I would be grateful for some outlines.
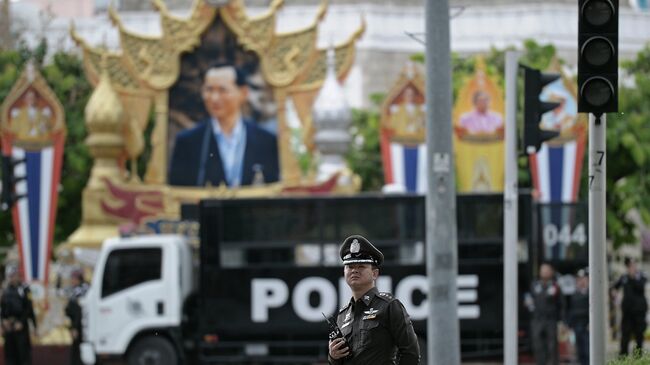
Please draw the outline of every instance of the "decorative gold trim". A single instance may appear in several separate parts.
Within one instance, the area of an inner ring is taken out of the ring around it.
[[[27,66],[23,70],[11,89],[0,106],[0,134],[4,134],[9,128],[8,124],[10,119],[7,117],[10,111],[6,110],[17,101],[30,86],[37,91],[37,94],[47,101],[47,105],[53,108],[52,113],[55,118],[54,125],[52,130],[57,132],[62,130],[65,135],[67,132],[64,108],[55,94],[51,89],[43,77],[38,69],[35,66],[32,71],[33,73],[31,82],[28,74]]]
[[[83,65],[85,73],[92,86],[97,87],[99,82],[102,57],[106,56],[106,68],[111,83],[118,94],[138,94],[147,93],[147,90],[139,86],[139,82],[137,77],[128,71],[128,66],[124,60],[122,52],[118,51],[112,51],[97,47],[91,47],[77,32],[73,22],[71,23],[70,30],[70,34],[75,43],[82,48],[83,56]]]
[[[326,13],[327,7],[327,1],[323,0],[317,12],[314,22],[305,28],[298,30],[278,34],[273,37],[268,50],[261,59],[261,69],[265,79],[274,87],[285,87],[290,85],[296,78],[299,75],[307,70],[312,53],[316,50],[318,24],[322,20]]]
[[[320,89],[324,81],[326,73],[327,49],[318,49],[310,59],[302,74],[297,76],[292,85],[288,88],[290,92],[306,92]],[[358,29],[343,42],[334,46],[336,65],[336,72],[339,79],[344,78],[350,70],[354,62],[356,55],[356,43],[365,32],[366,28],[365,18],[362,18],[362,22]]]
[[[255,17],[247,17],[245,7],[242,0],[230,1],[228,5],[220,8],[220,14],[225,23],[238,37],[238,41],[247,49],[252,50],[259,54],[265,52],[271,44],[275,34],[276,18],[276,12],[283,6],[284,0],[274,0],[266,12]]]
[[[424,122],[422,128],[418,128],[414,131],[410,131],[404,126],[400,125],[396,126],[391,118],[391,106],[395,105],[396,100],[410,85],[416,89],[418,93],[424,97],[426,94],[425,80],[424,75],[416,64],[409,61],[402,70],[398,79],[390,90],[383,102],[381,108],[380,126],[384,133],[389,133],[391,140],[402,143],[411,145],[415,145],[423,143],[426,137],[426,126]],[[423,106],[426,102],[424,99],[423,102],[414,104],[419,107]]]

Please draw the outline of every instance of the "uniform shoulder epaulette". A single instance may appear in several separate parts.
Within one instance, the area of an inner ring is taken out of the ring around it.
[[[351,304],[352,303],[348,303],[348,304],[344,306],[339,310],[339,314],[343,312],[349,308]]]
[[[389,293],[385,292],[381,292],[376,296],[378,297],[385,300],[385,301],[389,302],[395,299],[393,295]]]

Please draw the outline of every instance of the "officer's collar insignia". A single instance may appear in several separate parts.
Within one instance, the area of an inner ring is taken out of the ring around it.
[[[379,310],[374,310],[374,308],[370,308],[368,311],[364,311],[364,314],[369,315],[373,315],[377,313],[378,311]]]
[[[350,247],[350,252],[355,254],[360,252],[360,244],[358,240],[359,239],[354,239]]]
[[[365,316],[362,317],[362,320],[375,319],[377,315],[378,310],[374,310],[374,308],[370,308],[368,311],[364,311]]]
[[[365,295],[364,298],[364,300],[368,300],[371,298],[367,295]]]

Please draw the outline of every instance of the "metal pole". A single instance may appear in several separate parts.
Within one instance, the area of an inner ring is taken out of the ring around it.
[[[605,202],[606,186],[606,143],[605,139],[606,121],[606,115],[596,116],[589,114],[589,238],[589,293],[590,311],[589,315],[590,343],[590,364],[595,365],[605,364],[606,342],[606,303],[608,283],[606,260]]]
[[[504,201],[504,276],[503,280],[504,290],[504,310],[503,315],[504,337],[504,365],[516,365],[518,360],[518,345],[517,341],[518,319],[518,195],[517,168],[517,126],[516,122],[517,102],[517,83],[518,61],[521,53],[514,51],[507,51],[505,69],[506,104],[505,135],[505,178]]]
[[[0,7],[0,50],[8,50],[13,48],[13,44],[11,34],[11,28],[10,5],[10,0],[1,0]]]
[[[452,149],[452,127],[451,112],[452,102],[450,52],[450,24],[448,0],[426,0],[426,60],[427,152],[428,186],[426,206],[427,238],[427,254],[426,259],[428,282],[428,294],[429,314],[427,322],[427,348],[428,364],[458,365],[460,361],[459,331],[457,289],[457,247],[456,198],[454,168]]]

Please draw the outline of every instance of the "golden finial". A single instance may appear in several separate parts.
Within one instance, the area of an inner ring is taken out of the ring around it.
[[[88,102],[85,109],[85,121],[88,131],[86,142],[95,161],[88,185],[93,188],[103,187],[103,178],[121,179],[122,175],[118,167],[117,160],[123,154],[124,140],[122,135],[124,110],[116,92],[113,88],[108,75],[107,66],[108,53],[104,50],[101,57],[101,74],[99,82]]]

